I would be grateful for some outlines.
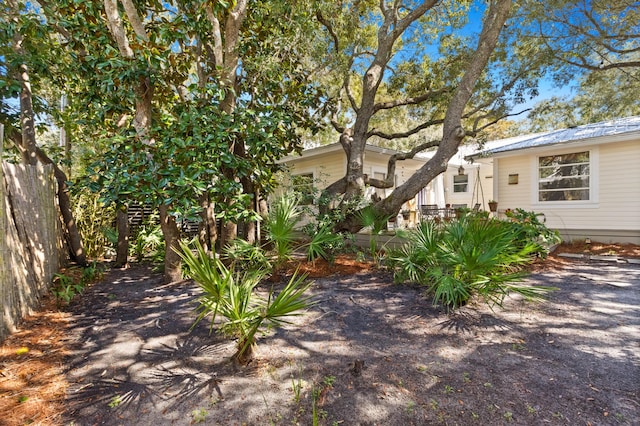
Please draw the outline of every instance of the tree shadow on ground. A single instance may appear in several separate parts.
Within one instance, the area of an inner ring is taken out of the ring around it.
[[[198,291],[190,282],[161,287],[153,275],[137,280],[135,274],[119,281],[109,278],[93,289],[85,304],[75,314],[76,351],[69,362],[69,419],[84,424],[107,422],[115,416],[121,422],[191,424],[196,412],[210,424],[312,423],[314,410],[321,424],[380,424],[393,425],[442,423],[525,424],[608,423],[631,424],[639,414],[637,374],[640,322],[638,313],[640,269],[613,271],[587,265],[579,270],[553,271],[531,276],[527,283],[558,286],[546,304],[529,304],[516,297],[507,299],[504,310],[492,311],[484,305],[472,304],[449,316],[433,305],[416,286],[396,285],[387,273],[369,273],[318,279],[311,290],[317,303],[305,316],[295,318],[292,324],[260,337],[256,360],[248,367],[238,368],[228,361],[235,350],[234,343],[211,333],[205,320],[191,330]],[[584,276],[585,271],[627,279],[635,287],[619,288]],[[116,395],[122,400],[116,407],[108,406]]]

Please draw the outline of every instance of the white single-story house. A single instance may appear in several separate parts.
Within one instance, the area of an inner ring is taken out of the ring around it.
[[[499,211],[518,208],[543,213],[548,227],[558,230],[566,241],[590,238],[594,241],[640,244],[640,116],[635,116],[521,137],[516,142],[472,154],[466,159],[492,167],[493,198],[498,202]]]
[[[485,167],[483,163],[468,163],[462,154],[456,156],[450,161],[447,171],[436,178],[411,200],[403,205],[403,210],[409,211],[409,224],[414,224],[420,217],[421,206],[435,205],[442,209],[447,205],[464,205],[471,208],[479,202],[482,209],[486,209],[487,203],[492,197],[492,185],[485,182],[492,172],[492,167]],[[289,156],[282,159],[281,163],[286,165],[293,182],[284,182],[284,186],[290,185],[303,187],[313,181],[316,188],[322,189],[346,175],[346,157],[342,146],[338,143],[303,150],[302,155]],[[382,198],[388,196],[395,187],[401,185],[431,158],[430,153],[420,153],[413,159],[398,161],[396,165],[395,184],[393,188],[385,189],[368,188],[365,197],[369,198],[375,193]],[[367,144],[365,151],[364,162],[365,174],[380,179],[386,178],[388,159],[398,151]]]

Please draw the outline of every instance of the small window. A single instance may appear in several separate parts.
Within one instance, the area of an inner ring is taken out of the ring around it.
[[[305,174],[292,175],[292,187],[295,192],[298,196],[300,206],[301,205],[310,205],[314,203],[314,189],[313,184],[314,182],[313,173],[305,173]]]
[[[558,155],[539,157],[538,168],[538,200],[542,202],[553,201],[586,201],[590,200],[590,155],[589,151]]]
[[[456,193],[463,193],[468,191],[468,177],[467,173],[462,175],[454,175],[453,178],[453,192]]]

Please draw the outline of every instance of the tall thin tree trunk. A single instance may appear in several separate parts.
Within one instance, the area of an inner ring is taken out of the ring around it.
[[[207,16],[215,30],[213,36],[215,49],[213,53],[215,61],[213,65],[221,71],[220,79],[225,89],[225,96],[221,103],[221,110],[228,114],[232,115],[236,105],[237,73],[239,62],[239,54],[238,49],[240,29],[247,15],[248,0],[238,0],[226,16],[225,25],[221,26],[219,21],[212,9],[207,9]],[[227,243],[237,237],[237,224],[227,220],[221,228],[220,244],[221,248]],[[230,144],[229,149],[235,155],[238,149],[244,149],[243,141],[238,140]],[[223,171],[225,178],[231,180],[235,178],[235,171],[227,168]],[[221,29],[225,31],[223,35]]]
[[[19,78],[21,86],[20,103],[20,117],[22,133],[22,146],[25,148],[23,152],[23,160],[25,164],[36,165],[37,163],[36,148],[37,150],[35,127],[35,121],[33,108],[31,87],[27,68],[26,64],[20,64]]]
[[[256,240],[256,220],[246,220],[245,223],[245,240],[251,244],[254,244]],[[242,179],[243,189],[246,194],[253,194],[254,198],[253,202],[250,208],[257,212],[257,201],[255,198],[255,188],[253,183],[250,178],[246,177]]]
[[[201,216],[201,221],[198,232],[198,237],[201,244],[207,253],[215,251],[215,245],[217,238],[217,231],[214,207],[214,204],[210,202],[209,194],[204,194],[200,196]]]
[[[69,243],[71,251],[71,258],[78,264],[83,266],[87,264],[86,256],[79,231],[76,224],[71,207],[71,203],[69,195],[69,189],[67,185],[68,179],[66,175],[41,149],[36,147],[36,151],[37,159],[44,164],[51,164],[54,170],[54,175],[58,185],[58,202],[60,211],[62,216],[66,231],[66,238]]]
[[[129,240],[128,209],[126,205],[121,205],[116,208],[116,221],[118,236],[115,265],[116,268],[125,268],[128,262]]]
[[[71,205],[67,183],[68,179],[66,175],[46,154],[42,149],[36,147],[35,151],[37,160],[46,165],[48,164],[52,165],[54,172],[54,176],[57,182],[58,190],[58,204],[63,220],[64,227],[63,230],[65,239],[69,244],[71,259],[77,263],[83,266],[87,264],[86,257],[81,238],[72,212]],[[9,135],[10,139],[24,157],[24,148],[21,144],[22,138],[19,131],[15,130]]]
[[[178,228],[174,217],[169,212],[169,208],[166,204],[162,203],[159,207],[160,222],[165,242],[164,275],[165,282],[175,282],[182,279],[180,257],[176,251],[179,250],[179,244],[180,232]]]
[[[20,94],[20,110],[21,140],[20,144],[22,148],[20,151],[22,155],[23,163],[29,165],[37,165],[36,147],[35,115],[33,109],[32,94],[28,68],[25,63],[21,63],[16,70],[9,70],[10,73],[14,73],[21,87]],[[24,40],[24,36],[18,29],[13,36],[13,50],[19,57],[24,57],[25,53],[23,45]],[[21,12],[19,3],[14,0],[8,0],[7,3],[10,7],[11,20],[18,25],[19,16]]]

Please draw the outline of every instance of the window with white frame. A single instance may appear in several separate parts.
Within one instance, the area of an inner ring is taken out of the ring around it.
[[[580,152],[556,155],[542,156],[538,158],[538,201],[542,202],[561,201],[586,201],[590,200],[591,165],[589,150]]]
[[[456,193],[463,193],[468,192],[468,180],[469,176],[466,174],[461,174],[463,175],[458,174],[453,176],[453,192]]]

